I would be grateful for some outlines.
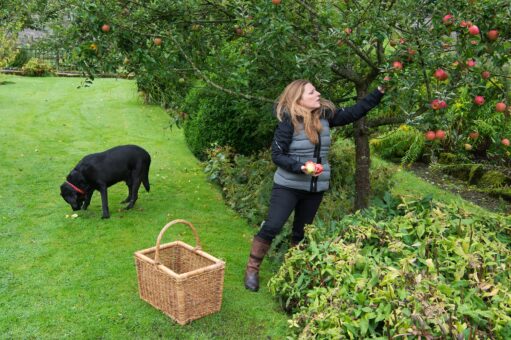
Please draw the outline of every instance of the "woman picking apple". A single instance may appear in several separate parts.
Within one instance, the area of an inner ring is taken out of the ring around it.
[[[268,215],[261,225],[259,232],[254,236],[245,274],[245,287],[253,292],[259,290],[259,268],[274,238],[279,234],[290,215],[294,211],[291,245],[295,247],[304,237],[304,225],[312,223],[323,197],[324,192],[329,188],[330,168],[327,157],[331,142],[330,135],[330,128],[349,124],[363,117],[381,101],[384,91],[381,87],[369,94],[354,106],[346,108],[335,108],[333,103],[320,97],[320,94],[308,80],[296,80],[288,84],[276,102],[276,113],[279,123],[275,131],[272,146],[272,160],[278,167],[275,173]]]

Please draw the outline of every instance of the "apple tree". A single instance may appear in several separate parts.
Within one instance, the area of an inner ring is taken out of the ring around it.
[[[310,79],[325,97],[340,105],[350,105],[381,84],[386,82],[388,90],[381,108],[353,125],[356,147],[356,208],[367,207],[370,193],[369,172],[370,157],[369,136],[377,127],[407,123],[420,129],[438,132],[440,144],[447,148],[456,148],[466,143],[471,132],[479,132],[483,144],[496,155],[506,147],[502,140],[509,137],[509,73],[511,4],[506,0],[469,1],[465,2],[420,0],[416,1],[368,0],[320,1],[298,0],[255,0],[217,1],[204,0],[151,2],[134,0],[110,2],[70,0],[62,3],[60,23],[55,28],[56,35],[66,38],[76,61],[90,76],[99,71],[122,67],[135,75],[139,88],[147,100],[157,102],[186,118],[194,116],[187,108],[217,112],[224,110],[229,114],[221,119],[241,127],[236,133],[243,134],[252,127],[252,137],[262,135],[268,142],[271,137],[271,113],[274,100],[288,82],[296,78]],[[200,101],[208,96],[215,99],[214,105]],[[235,120],[240,117],[248,118],[241,124]]]

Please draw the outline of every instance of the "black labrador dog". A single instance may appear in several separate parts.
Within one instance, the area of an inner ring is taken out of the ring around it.
[[[128,197],[121,203],[129,203],[126,209],[131,209],[134,205],[138,197],[138,192],[141,182],[148,193],[150,189],[148,176],[151,158],[148,152],[139,146],[133,145],[125,145],[112,148],[103,152],[88,155],[84,157],[68,175],[65,182],[60,187],[61,195],[67,203],[71,205],[73,211],[81,209],[86,210],[90,203],[94,190],[98,190],[101,194],[103,215],[102,218],[110,218],[108,205],[107,188],[116,183],[121,181],[125,181],[129,190]]]

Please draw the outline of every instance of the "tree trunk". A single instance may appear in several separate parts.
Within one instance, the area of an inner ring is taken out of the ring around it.
[[[369,136],[368,129],[365,124],[366,118],[364,117],[354,123],[355,144],[356,150],[355,186],[356,193],[355,194],[355,210],[363,209],[369,207],[369,198],[371,189],[370,184],[370,178],[369,174],[370,162]],[[366,96],[367,92],[367,87],[357,88],[357,100],[360,100]]]

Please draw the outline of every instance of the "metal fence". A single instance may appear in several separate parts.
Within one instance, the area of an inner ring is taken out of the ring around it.
[[[46,62],[54,68],[57,72],[70,71],[76,71],[77,69],[75,66],[68,63],[66,63],[66,54],[65,50],[61,49],[57,49],[49,51],[50,50],[31,48],[23,48],[27,54],[28,58],[37,58]]]

